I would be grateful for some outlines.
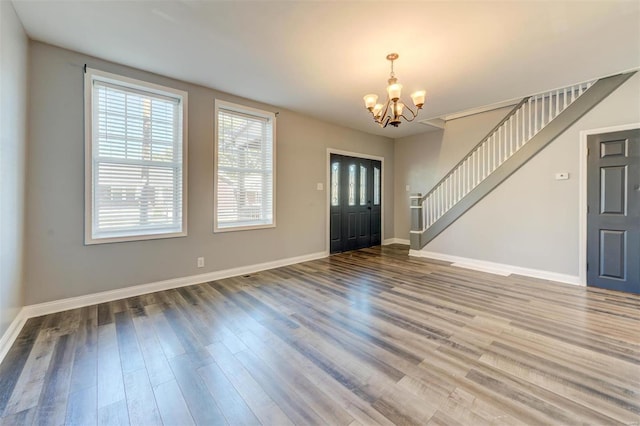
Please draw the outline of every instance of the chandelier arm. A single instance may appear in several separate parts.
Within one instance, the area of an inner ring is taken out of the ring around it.
[[[385,106],[383,111],[381,115],[382,118],[386,117],[389,110],[390,103],[390,99],[388,97],[386,103],[385,101]],[[385,126],[386,128],[386,125]]]
[[[386,128],[391,118],[390,116],[385,116],[386,120],[382,120],[378,123],[382,128]]]
[[[410,121],[416,118],[417,116],[417,109],[415,113],[414,110],[405,103],[404,105],[406,110],[409,110],[411,113],[413,117],[411,120],[407,120],[405,116],[405,120]]]
[[[407,118],[403,113],[400,117],[404,118],[406,122],[412,122],[417,116],[418,115],[414,115],[411,119]]]

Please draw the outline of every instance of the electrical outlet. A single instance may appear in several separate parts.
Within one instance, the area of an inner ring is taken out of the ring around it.
[[[197,260],[197,267],[199,268],[203,268],[205,266],[205,262],[204,257],[198,257]]]
[[[323,189],[323,183],[317,183],[316,187],[318,191],[322,191]]]
[[[569,173],[567,172],[559,172],[555,174],[555,180],[568,180],[569,178]]]

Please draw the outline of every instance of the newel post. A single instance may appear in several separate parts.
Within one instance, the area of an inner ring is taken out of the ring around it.
[[[410,196],[411,221],[410,240],[410,248],[413,250],[419,250],[423,247],[420,246],[421,237],[424,227],[423,202],[421,193],[415,193]]]
[[[415,193],[410,196],[410,200],[411,218],[411,231],[422,231],[424,228],[423,218],[422,203],[422,193]]]

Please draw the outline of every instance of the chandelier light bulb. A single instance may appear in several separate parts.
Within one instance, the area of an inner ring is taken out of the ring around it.
[[[374,117],[378,117],[382,111],[382,110],[384,106],[385,105],[377,103],[373,108],[372,113]]]
[[[395,102],[393,106],[393,113],[395,117],[399,117],[401,116],[403,111],[404,105],[402,102]]]
[[[389,97],[392,101],[396,101],[400,98],[401,94],[402,86],[400,83],[393,83],[395,84],[390,84],[387,88],[387,90]]]
[[[375,94],[368,94],[363,97],[365,103],[365,107],[371,111],[373,109],[377,102],[378,96]]]
[[[426,90],[420,90],[410,95],[415,106],[419,108],[421,108],[424,104],[426,94]]]

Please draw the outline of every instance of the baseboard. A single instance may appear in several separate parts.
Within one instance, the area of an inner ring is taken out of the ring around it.
[[[385,239],[382,243],[382,245],[398,244],[409,245],[410,243],[411,242],[407,239],[393,238],[388,238],[390,239]]]
[[[411,256],[428,258],[450,262],[453,266],[485,272],[504,276],[508,276],[514,274],[553,281],[582,286],[579,276],[576,276],[529,268],[475,259],[456,256],[441,253],[419,250],[410,250],[409,255]]]
[[[166,280],[107,291],[25,306],[21,310],[8,329],[0,339],[0,363],[14,342],[27,319],[35,317],[82,307],[160,291],[213,281],[231,277],[249,274],[303,262],[319,259],[329,256],[329,252],[319,252],[268,262],[218,271]]]
[[[18,313],[5,332],[0,338],[0,364],[5,357],[21,331],[28,318],[25,314],[25,310],[23,307]]]

